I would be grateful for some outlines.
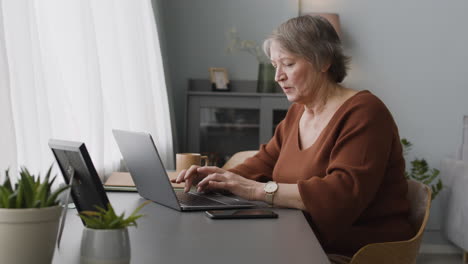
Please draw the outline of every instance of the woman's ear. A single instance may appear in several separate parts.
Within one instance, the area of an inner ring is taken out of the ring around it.
[[[331,65],[331,63],[327,63],[325,64],[324,64],[321,70],[321,72],[325,73],[326,72],[328,71]]]

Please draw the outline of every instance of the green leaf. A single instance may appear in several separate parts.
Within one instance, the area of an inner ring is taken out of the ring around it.
[[[57,200],[56,202],[58,195],[59,195],[64,191],[68,189],[71,186],[66,185],[56,190],[51,194],[47,200],[46,205],[46,207],[53,206],[58,204]]]
[[[9,175],[9,170],[8,168],[5,172],[5,181],[3,185],[6,188],[10,191],[13,191],[12,184],[11,186],[11,181]]]
[[[51,172],[53,168],[53,164],[52,163],[48,170],[46,174],[45,179],[46,179],[45,182],[49,182],[49,177],[50,179]]]
[[[101,215],[99,212],[91,211],[83,211],[79,214],[89,217],[93,216],[91,217],[93,217]]]
[[[151,201],[146,201],[146,202],[137,207],[130,216],[126,218],[124,213],[117,215],[111,204],[107,204],[107,209],[101,208],[103,207],[95,206],[97,211],[84,211],[79,214],[81,218],[85,222],[86,226],[90,228],[101,229],[118,229],[127,227],[132,226],[136,226],[136,220],[143,215],[136,215],[139,210]]]
[[[443,187],[442,181],[439,179],[437,183],[437,185],[436,185],[438,190],[441,190]]]
[[[22,182],[18,183],[23,185],[23,194],[24,200],[23,204],[24,208],[32,208],[34,203],[35,196],[35,192],[36,190],[32,187],[34,186],[34,182],[32,182],[26,179],[26,175],[23,179],[23,177],[19,180]]]
[[[119,227],[121,225],[119,224],[123,222],[122,221],[119,217],[119,219],[115,219],[110,222],[109,225],[110,229],[115,229]]]
[[[24,183],[20,182],[17,189],[17,195],[18,193],[16,200],[15,208],[22,208],[23,204],[24,190],[23,184]]]
[[[1,189],[4,187],[0,186],[1,187],[3,187],[1,188],[0,189],[0,208],[4,208],[4,205],[2,197],[3,197],[4,193],[3,189]]]
[[[57,204],[56,200],[59,194],[69,187],[60,188],[59,190],[52,192],[51,191],[52,186],[57,176],[54,176],[51,180],[51,173],[53,168],[53,164],[51,164],[42,182],[40,178],[40,174],[36,177],[25,167],[21,167],[19,174],[19,178],[16,184],[12,185],[8,169],[5,172],[6,177],[4,183],[0,187],[0,207],[9,208],[37,208],[53,206]]]
[[[3,186],[0,186],[0,190],[1,196],[0,198],[2,205],[3,208],[8,208],[9,206],[8,202],[8,198],[13,192],[9,190]]]
[[[99,218],[95,216],[91,216],[86,214],[79,214],[80,218],[84,221],[86,226],[90,228],[99,229],[101,229],[101,222]]]
[[[412,144],[405,138],[402,138],[401,141],[401,143],[403,147],[403,155],[406,156],[411,149],[412,148]]]
[[[152,201],[148,200],[144,202],[140,205],[132,212],[131,217],[136,216],[137,213],[145,206],[151,202]]]
[[[6,188],[2,186],[0,186],[0,191],[1,197],[0,197],[2,208],[7,208],[9,207],[8,200],[9,195],[10,197],[11,192]]]
[[[18,195],[17,192],[13,192],[15,193],[10,194],[8,198],[8,208],[15,208],[17,195]]]
[[[41,208],[41,200],[36,200],[32,202],[32,206],[28,208]]]
[[[442,181],[439,177],[440,170],[433,168],[432,170],[425,159],[415,159],[410,162],[411,166],[409,172],[405,170],[405,177],[408,179],[413,179],[421,182],[429,186],[432,190],[432,198],[433,200],[442,189],[443,187]],[[401,141],[404,156],[406,156],[413,145],[407,139],[403,138]]]
[[[48,183],[49,182],[44,182],[40,184],[37,190],[36,196],[35,199],[36,201],[40,201],[40,203],[39,207],[45,207],[45,205],[47,201]]]
[[[31,175],[27,169],[28,168],[22,167],[20,174],[21,176],[21,180],[27,181],[28,182],[30,186],[34,186],[35,182],[34,178]]]

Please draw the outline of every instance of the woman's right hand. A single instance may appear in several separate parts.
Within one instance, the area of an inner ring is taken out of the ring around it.
[[[196,185],[208,175],[209,174],[198,172],[198,168],[200,168],[201,167],[197,165],[193,165],[188,169],[186,169],[182,170],[176,178],[171,180],[171,182],[176,183],[180,183],[185,182],[184,192],[189,192],[191,187],[191,186]]]

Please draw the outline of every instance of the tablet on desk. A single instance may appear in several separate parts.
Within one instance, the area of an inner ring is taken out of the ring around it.
[[[97,211],[96,206],[107,209],[109,202],[108,198],[104,190],[100,179],[85,145],[83,142],[69,141],[53,139],[49,139],[49,146],[51,149],[66,183],[71,186],[71,195],[78,211]]]

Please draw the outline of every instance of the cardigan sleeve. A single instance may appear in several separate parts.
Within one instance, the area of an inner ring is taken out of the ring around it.
[[[330,243],[344,230],[350,227],[373,200],[385,174],[392,146],[398,133],[391,114],[380,100],[353,105],[340,122],[341,129],[337,134],[335,144],[332,149],[329,159],[329,164],[326,170],[326,175],[317,175],[306,180],[298,181],[300,195],[313,223],[317,227],[321,240],[325,243]]]

